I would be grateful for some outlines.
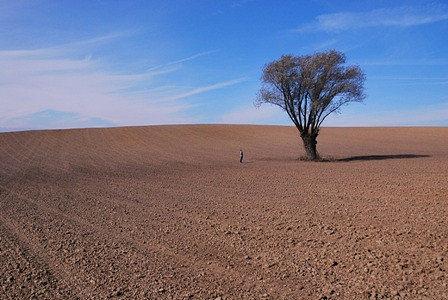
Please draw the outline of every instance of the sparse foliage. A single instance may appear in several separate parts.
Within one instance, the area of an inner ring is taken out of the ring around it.
[[[322,123],[330,114],[339,112],[342,106],[351,102],[360,102],[365,98],[364,89],[365,74],[357,65],[345,66],[345,54],[334,50],[325,52],[301,56],[283,55],[280,59],[267,64],[263,69],[263,73],[261,78],[262,86],[257,96],[256,105],[258,106],[264,103],[269,103],[280,107],[285,110],[301,135],[308,159],[313,160],[317,159],[317,138]]]

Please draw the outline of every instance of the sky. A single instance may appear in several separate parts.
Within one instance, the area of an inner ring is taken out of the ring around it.
[[[262,67],[286,54],[303,55],[334,49],[345,53],[348,65],[358,64],[366,74],[365,86],[367,97],[363,103],[353,103],[343,108],[341,113],[327,118],[322,126],[448,126],[448,1],[401,1],[363,0],[341,1],[330,0],[288,1],[249,0],[83,1],[0,0],[0,131],[173,124],[241,124],[292,125],[285,112],[277,107],[266,104],[257,109],[253,104],[260,86]]]

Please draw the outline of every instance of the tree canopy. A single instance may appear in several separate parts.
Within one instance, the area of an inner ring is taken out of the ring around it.
[[[264,67],[261,79],[262,86],[257,96],[256,105],[268,103],[281,107],[288,115],[300,133],[309,159],[317,159],[317,154],[316,146],[318,133],[323,122],[330,114],[339,112],[341,107],[351,102],[360,102],[365,98],[364,87],[365,75],[358,65],[345,66],[346,59],[344,54],[334,50],[326,52],[300,56],[284,55],[279,59],[268,64]]]

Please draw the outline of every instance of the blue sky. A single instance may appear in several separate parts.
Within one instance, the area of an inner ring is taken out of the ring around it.
[[[347,54],[347,64],[359,64],[366,74],[366,91],[368,96],[362,104],[355,103],[343,108],[342,114],[329,117],[323,126],[448,126],[448,1],[323,1],[202,0],[176,1],[23,1],[0,0],[0,130],[39,129],[197,123],[271,124],[291,125],[287,115],[278,108],[266,105],[257,110],[252,103],[260,86],[261,68],[267,63],[277,59],[283,54],[303,55],[335,48]]]

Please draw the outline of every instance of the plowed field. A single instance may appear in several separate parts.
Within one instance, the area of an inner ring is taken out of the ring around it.
[[[318,139],[318,150],[328,161],[310,162],[297,160],[304,153],[297,131],[291,127],[211,125],[187,125],[94,129],[35,131],[0,134],[0,299],[240,299],[448,299],[448,128],[323,128]],[[245,152],[244,164],[239,163],[239,149]]]

